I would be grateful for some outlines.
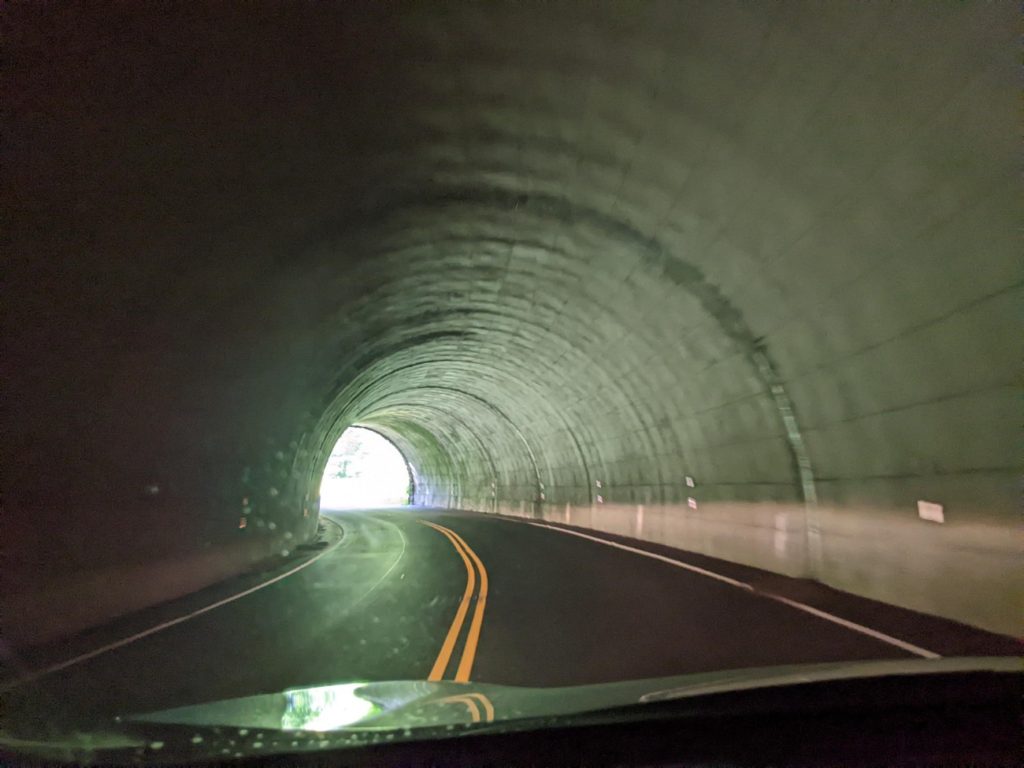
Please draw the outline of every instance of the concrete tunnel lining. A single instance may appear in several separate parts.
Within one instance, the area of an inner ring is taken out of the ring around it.
[[[357,3],[313,12],[278,7],[273,21],[233,8],[193,8],[171,19],[154,8],[10,10],[14,77],[5,201],[13,212],[8,355],[12,372],[4,454],[7,610],[25,618],[11,635],[26,642],[59,635],[251,567],[315,530],[315,493],[329,452],[346,425],[362,424],[388,437],[417,469],[419,503],[564,520],[823,581],[841,589],[1018,635],[1024,587],[1010,530],[1018,523],[1017,341],[1009,333],[1022,292],[1016,237],[1016,73],[1010,8],[688,5],[515,7],[383,8]],[[83,608],[60,623],[32,607],[70,590]],[[132,573],[141,594],[99,596],[99,585]],[[917,519],[918,499],[945,505],[944,526]],[[237,531],[242,499],[265,526]]]

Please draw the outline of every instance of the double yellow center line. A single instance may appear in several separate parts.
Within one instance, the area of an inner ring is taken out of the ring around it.
[[[448,667],[475,592],[476,596],[474,611],[459,663],[453,680],[457,682],[468,682],[475,657],[484,615],[488,590],[488,577],[486,569],[478,556],[459,535],[450,529],[425,520],[419,522],[432,528],[446,536],[463,560],[467,573],[467,583],[454,618],[428,677],[429,682],[442,680]]]

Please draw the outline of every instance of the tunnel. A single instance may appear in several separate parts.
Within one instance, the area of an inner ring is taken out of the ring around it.
[[[5,643],[32,646],[206,587],[286,555],[317,536],[319,487],[328,455],[345,428],[359,424],[390,439],[414,469],[416,505],[563,524],[676,547],[1015,636],[1023,632],[1019,472],[1020,424],[1019,78],[1013,5],[722,3],[450,4],[226,4],[8,7],[4,209],[8,210],[3,521]]]

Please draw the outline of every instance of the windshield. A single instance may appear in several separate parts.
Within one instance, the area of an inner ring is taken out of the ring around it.
[[[484,726],[664,701],[663,691],[711,691],[909,669],[919,663],[1021,654],[1019,315],[1024,281],[1019,253],[1018,92],[1014,9],[1008,5],[610,3],[194,4],[184,7],[8,4],[4,197],[9,218],[3,471],[1,736],[25,747],[186,723],[281,732],[408,733]]]

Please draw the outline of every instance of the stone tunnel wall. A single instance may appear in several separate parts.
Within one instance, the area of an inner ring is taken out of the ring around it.
[[[332,8],[188,6],[172,17],[153,7],[10,9],[12,78],[4,205],[13,215],[6,364],[11,369],[4,445],[5,604],[20,606],[4,637],[37,641],[178,593],[254,565],[313,535],[319,474],[343,427],[360,422],[391,438],[417,470],[417,502],[572,521],[739,560],[1009,633],[1022,633],[1018,530],[1019,314],[1017,68],[1012,7],[714,3],[432,7],[349,3]],[[115,598],[93,577],[128,570],[146,587]],[[93,607],[61,625],[43,594]],[[944,505],[944,524],[918,518],[918,500]],[[200,561],[185,584],[157,565]]]

